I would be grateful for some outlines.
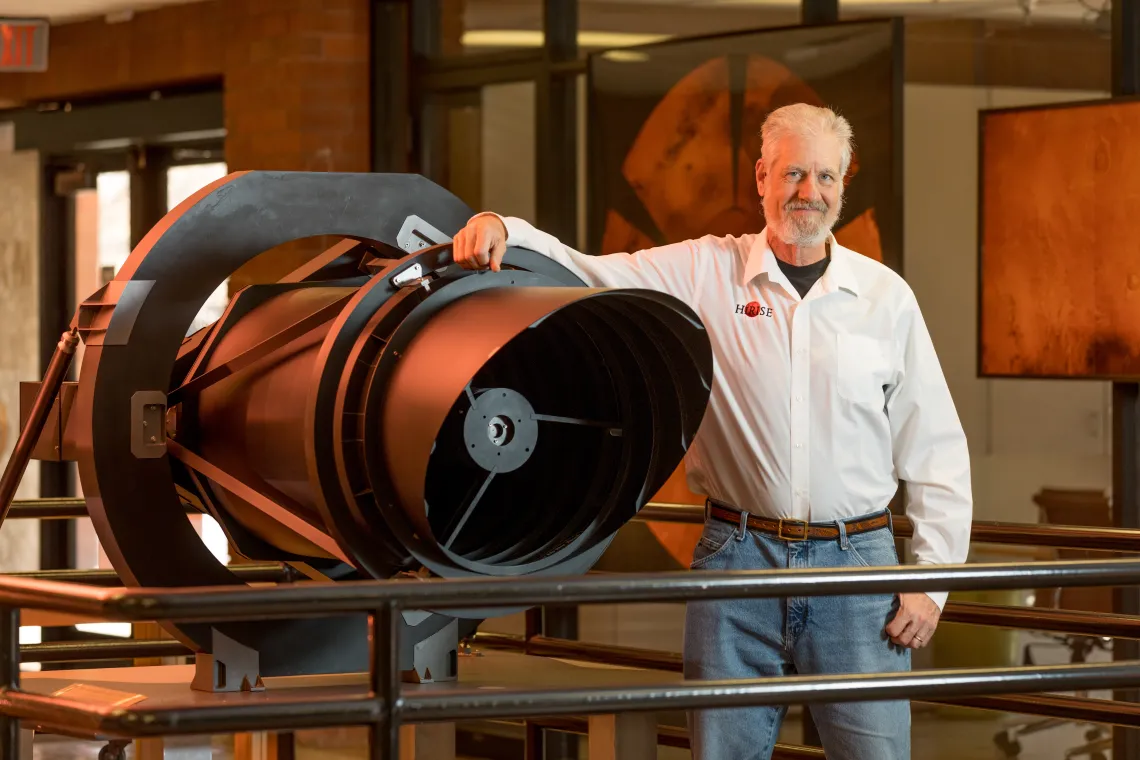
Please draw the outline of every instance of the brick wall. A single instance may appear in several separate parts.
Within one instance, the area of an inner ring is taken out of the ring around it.
[[[369,63],[369,23],[368,0],[228,0],[221,19],[232,41],[226,46],[225,65],[226,158],[231,170],[260,169],[353,172],[370,170]],[[252,282],[273,281],[331,243],[327,240],[300,241],[262,255],[231,278],[231,290]]]
[[[100,19],[52,27],[48,72],[32,74],[0,74],[0,102],[19,103],[140,91],[147,88],[221,79],[224,89],[227,164],[232,171],[258,169],[359,172],[370,169],[369,58],[369,0],[206,0],[137,13],[132,20],[111,25]],[[303,241],[266,253],[231,278],[231,290],[250,283],[274,280],[326,246],[327,240]]]
[[[224,4],[243,0],[205,0],[136,14],[129,22],[109,24],[102,19],[53,26],[50,32],[48,72],[22,74],[0,73],[0,103],[13,104],[57,99],[88,97],[126,91],[137,91],[164,85],[215,80],[223,76],[222,60],[227,37],[217,19]]]

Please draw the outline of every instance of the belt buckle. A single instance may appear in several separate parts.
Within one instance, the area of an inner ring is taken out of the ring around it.
[[[785,518],[780,518],[778,524],[777,537],[783,540],[796,542],[808,540],[808,523],[806,520]],[[802,535],[798,536],[792,536],[785,533],[785,523],[796,524],[802,526]]]

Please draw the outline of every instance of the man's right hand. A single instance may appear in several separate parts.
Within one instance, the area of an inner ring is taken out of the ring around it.
[[[499,217],[491,214],[473,216],[464,228],[456,234],[453,240],[453,260],[464,269],[475,270],[489,268],[493,271],[499,271],[502,260],[506,250],[507,230]]]

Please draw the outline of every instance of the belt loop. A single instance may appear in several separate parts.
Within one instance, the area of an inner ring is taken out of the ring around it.
[[[888,522],[888,527],[889,531],[892,535],[894,534],[893,519],[893,514],[888,508],[887,512]]]
[[[749,515],[748,511],[742,510],[740,512],[739,529],[737,539],[739,541],[744,541],[747,534],[747,526]]]
[[[849,549],[849,540],[846,529],[846,524],[842,519],[835,521],[839,532],[839,542],[841,550],[846,551]]]

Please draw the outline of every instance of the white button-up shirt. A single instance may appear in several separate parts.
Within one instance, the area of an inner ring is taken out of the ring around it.
[[[592,287],[648,288],[668,293],[690,305],[705,323],[715,359],[714,382],[705,418],[685,457],[689,489],[763,516],[821,522],[864,515],[884,509],[896,493],[899,478],[906,481],[906,513],[914,524],[913,550],[919,564],[952,564],[966,561],[972,516],[970,464],[965,436],[915,296],[905,281],[888,267],[830,241],[831,260],[823,274],[803,299],[783,274],[763,232],[736,237],[705,237],[629,254],[583,255],[521,219],[506,217],[507,244],[542,253],[567,267]],[[930,594],[942,608],[946,593]]]

